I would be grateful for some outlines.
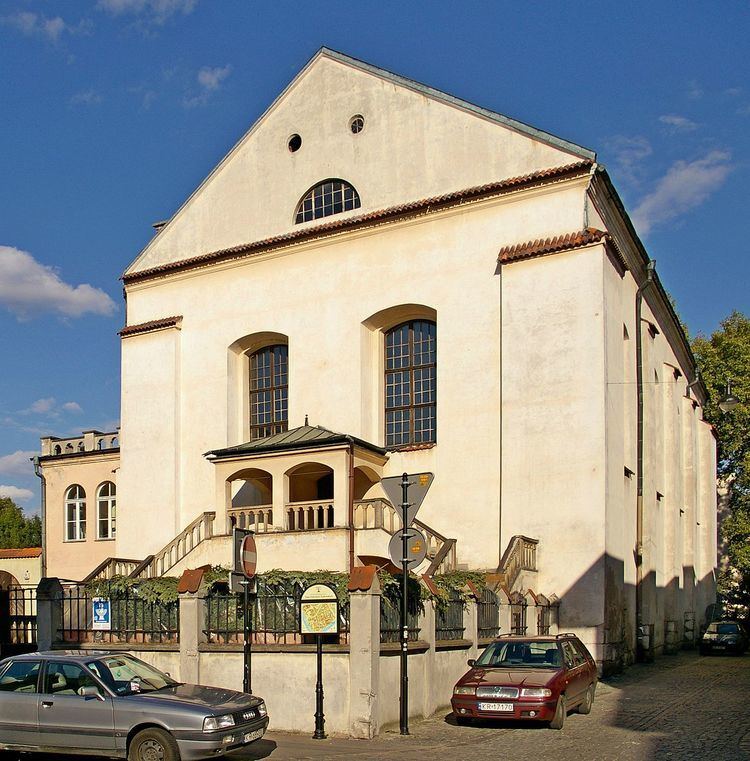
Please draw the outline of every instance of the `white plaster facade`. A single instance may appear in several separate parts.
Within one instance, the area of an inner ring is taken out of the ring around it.
[[[127,326],[122,339],[122,442],[117,476],[118,522],[115,557],[138,559],[157,552],[206,510],[215,513],[212,538],[171,568],[179,570],[194,560],[228,564],[226,533],[232,475],[265,459],[273,475],[272,508],[277,522],[288,506],[290,469],[303,462],[325,463],[334,470],[334,524],[313,536],[281,531],[259,541],[263,567],[347,567],[351,554],[349,502],[353,501],[353,450],[337,449],[212,460],[203,455],[248,442],[247,351],[282,339],[289,352],[288,428],[310,422],[384,448],[383,331],[409,318],[428,317],[437,324],[437,438],[435,446],[362,454],[358,466],[375,483],[358,497],[377,498],[379,477],[431,470],[436,480],[418,517],[455,543],[458,567],[495,571],[512,535],[538,538],[538,590],[561,598],[560,628],[575,629],[600,660],[633,652],[635,625],[637,474],[636,333],[641,330],[643,349],[643,623],[653,625],[656,644],[663,642],[666,621],[700,620],[713,595],[716,554],[715,440],[700,411],[705,398],[685,337],[658,281],[644,290],[641,326],[635,324],[636,290],[646,282],[648,258],[605,172],[592,152],[333,52],[321,50],[125,271]],[[328,178],[343,178],[359,191],[361,209],[295,225],[296,204],[312,186]],[[348,123],[355,113],[364,116],[364,130],[353,135]],[[303,147],[291,153],[286,144],[296,132]],[[60,506],[48,492],[48,517]],[[48,534],[49,558],[56,538]]]

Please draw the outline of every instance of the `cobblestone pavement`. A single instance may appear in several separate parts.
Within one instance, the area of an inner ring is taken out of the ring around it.
[[[371,742],[337,738],[314,742],[308,735],[273,732],[247,750],[230,755],[236,761],[321,761],[404,761],[408,759],[494,761],[503,758],[550,758],[560,761],[716,761],[750,760],[750,654],[742,657],[700,657],[692,652],[661,658],[654,664],[631,667],[625,674],[600,683],[590,716],[570,714],[562,732],[531,725],[494,725],[489,723],[457,727],[445,711],[424,721],[412,721],[410,737],[400,737],[397,727]],[[6,754],[15,761],[16,754]]]

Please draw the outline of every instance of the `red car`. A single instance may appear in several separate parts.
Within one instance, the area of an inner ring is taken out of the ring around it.
[[[554,636],[531,637],[506,635],[489,644],[477,660],[468,660],[470,669],[455,685],[451,702],[457,723],[467,723],[474,718],[545,721],[554,729],[562,729],[568,711],[575,709],[582,714],[588,714],[592,707],[597,681],[597,670],[595,662],[586,648],[574,634],[561,634]]]

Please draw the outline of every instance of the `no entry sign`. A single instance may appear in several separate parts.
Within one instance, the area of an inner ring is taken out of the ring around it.
[[[252,579],[256,573],[257,558],[256,543],[252,534],[247,534],[244,538],[242,542],[240,555],[242,571],[247,579]]]

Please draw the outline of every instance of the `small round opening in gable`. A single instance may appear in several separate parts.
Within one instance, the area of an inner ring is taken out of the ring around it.
[[[353,134],[357,134],[361,132],[364,128],[364,117],[360,114],[353,116],[350,120],[350,129]]]
[[[302,144],[302,140],[300,135],[295,133],[289,138],[288,143],[288,148],[290,152],[295,152],[299,150]]]

